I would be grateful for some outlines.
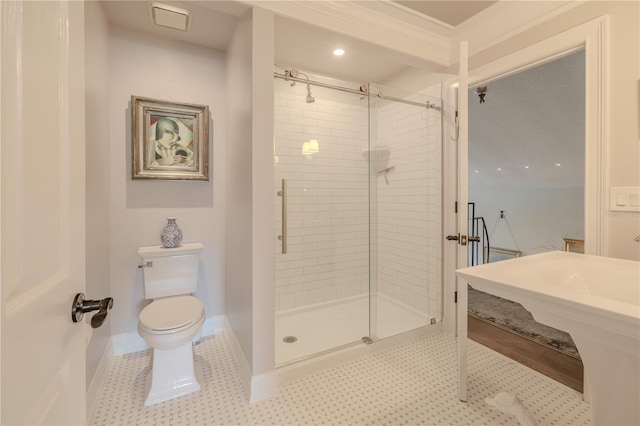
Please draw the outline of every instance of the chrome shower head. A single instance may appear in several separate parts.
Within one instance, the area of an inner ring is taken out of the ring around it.
[[[315,102],[315,98],[311,95],[310,85],[308,83],[307,85],[307,94],[306,101],[307,103],[311,103]]]

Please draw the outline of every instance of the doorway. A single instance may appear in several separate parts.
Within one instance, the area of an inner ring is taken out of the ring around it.
[[[479,222],[487,225],[480,241],[470,245],[470,265],[499,261],[509,257],[524,256],[554,250],[564,250],[568,240],[577,245],[585,241],[585,51],[581,49],[532,68],[486,82],[478,82],[469,88],[469,168],[468,197],[470,204],[470,230]],[[536,322],[528,311],[519,304],[469,288],[469,337],[576,389],[582,390],[582,367],[579,354],[569,334]]]

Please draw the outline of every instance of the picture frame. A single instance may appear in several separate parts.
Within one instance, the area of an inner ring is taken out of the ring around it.
[[[175,181],[209,181],[208,149],[209,139],[209,106],[166,101],[136,96],[131,96],[132,148],[132,179],[170,180]]]
[[[522,256],[522,252],[518,250],[500,248],[496,247],[490,247],[488,254],[488,263],[491,263],[504,260],[521,257]]]
[[[563,238],[564,244],[564,251],[584,254],[584,240],[578,239]]]

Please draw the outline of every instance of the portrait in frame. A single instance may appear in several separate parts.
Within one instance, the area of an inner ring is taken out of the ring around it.
[[[208,149],[209,111],[208,106],[165,101],[135,96],[131,96],[132,124],[132,179],[203,181],[209,181]]]

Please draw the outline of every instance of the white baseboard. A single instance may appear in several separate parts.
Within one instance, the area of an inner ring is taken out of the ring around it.
[[[117,335],[111,336],[113,351],[114,355],[118,356],[130,353],[137,352],[148,349],[149,347],[136,331],[135,333],[125,333]]]
[[[250,404],[275,396],[278,392],[278,382],[275,370],[260,375],[254,376],[248,362],[231,326],[226,317],[224,319],[224,331],[229,342],[236,365],[239,371],[240,378],[244,392]]]
[[[113,358],[114,354],[113,349],[113,339],[109,338],[106,345],[95,373],[91,381],[86,393],[87,419],[88,423],[92,420],[98,405],[99,399],[103,393],[107,378],[113,362]]]
[[[251,395],[248,402],[251,404],[271,398],[278,395],[279,389],[279,385],[277,371],[273,370],[256,376],[252,376],[251,385]]]
[[[227,318],[225,318],[224,323],[225,328],[224,330],[235,362],[238,369],[240,378],[245,396],[250,400],[251,390],[251,381],[252,373],[249,364],[230,324]]]

